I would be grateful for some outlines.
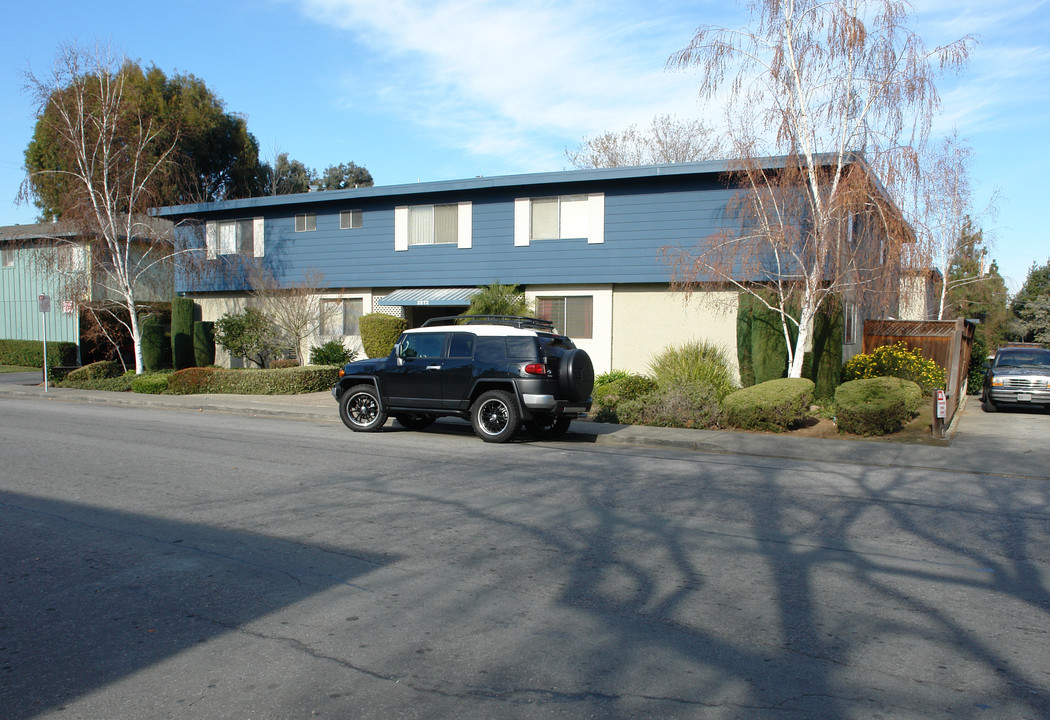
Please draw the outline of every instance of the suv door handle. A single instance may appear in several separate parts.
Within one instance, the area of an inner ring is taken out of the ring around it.
[[[428,370],[439,370],[441,369],[441,365],[429,365],[425,367]]]

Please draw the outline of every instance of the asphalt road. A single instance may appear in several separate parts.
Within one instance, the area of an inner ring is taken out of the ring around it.
[[[464,424],[427,431],[356,435],[332,424],[7,398],[0,402],[0,707],[1,718],[677,718],[1044,718],[1050,716],[1050,487],[1044,478],[592,445],[587,442],[484,444]]]

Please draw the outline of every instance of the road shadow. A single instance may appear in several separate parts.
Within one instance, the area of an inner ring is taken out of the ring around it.
[[[3,595],[0,611],[0,718],[20,720],[63,709],[63,704],[270,613],[338,585],[347,585],[397,559],[349,549],[293,542],[258,534],[107,510],[80,503],[46,499],[0,491],[0,585]]]

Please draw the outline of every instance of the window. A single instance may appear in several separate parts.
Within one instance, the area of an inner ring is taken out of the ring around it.
[[[295,216],[295,232],[307,232],[316,230],[316,213],[302,213]]]
[[[408,245],[453,244],[457,242],[458,236],[458,209],[456,205],[435,205],[431,206],[415,206],[409,207],[408,224]]]
[[[406,206],[395,207],[394,220],[394,251],[406,251],[412,246],[435,245],[454,245],[461,249],[470,249],[472,245],[472,205],[469,201],[453,204]]]
[[[405,358],[440,358],[443,353],[447,333],[420,333],[407,335],[402,344],[401,356]]]
[[[449,357],[454,358],[472,358],[474,354],[474,346],[475,336],[468,333],[452,333],[449,345]]]
[[[844,307],[843,344],[855,344],[857,341],[856,335],[857,315],[857,307],[855,303],[845,302]]]
[[[589,296],[571,296],[567,297],[537,297],[537,314],[541,319],[550,320],[561,333],[575,339],[589,339],[593,337],[593,298]]]
[[[531,200],[530,232],[530,240],[565,238],[586,238],[588,233],[588,195],[568,195],[559,197],[543,198],[535,198]]]
[[[362,227],[362,211],[359,210],[340,211],[340,229],[358,229]]]
[[[214,221],[206,222],[206,245],[208,258],[214,258],[219,255],[243,255],[259,257],[264,256],[264,222],[262,217],[245,219]]]
[[[6,247],[0,250],[0,265],[4,268],[11,268],[14,266],[15,256],[15,249]]]
[[[355,336],[360,334],[358,321],[363,313],[363,300],[359,298],[344,298],[342,299],[323,299],[321,306],[321,334],[328,336]]]
[[[556,239],[586,239],[589,244],[604,243],[604,193],[528,198],[516,198],[515,203],[514,228],[514,245],[527,247],[533,241]]]

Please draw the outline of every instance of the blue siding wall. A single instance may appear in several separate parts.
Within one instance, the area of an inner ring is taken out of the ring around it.
[[[323,271],[327,287],[377,287],[470,286],[496,282],[528,284],[641,283],[669,281],[670,269],[660,253],[666,247],[693,246],[727,226],[726,207],[735,192],[718,183],[716,174],[596,183],[465,190],[392,197],[341,198],[339,202],[326,202],[322,194],[303,197],[301,204],[214,211],[196,216],[199,221],[265,216],[265,265],[290,284],[312,269]],[[514,198],[604,192],[605,202],[604,243],[588,244],[585,239],[539,240],[525,247],[514,247]],[[472,205],[472,248],[461,249],[454,245],[413,246],[402,252],[394,251],[394,206],[471,201]],[[229,269],[209,278],[179,278],[177,291],[245,291],[244,274]],[[362,228],[339,230],[339,211],[362,209]],[[316,231],[294,233],[294,215],[303,212],[316,212]],[[220,258],[211,264],[216,270],[225,262]]]

